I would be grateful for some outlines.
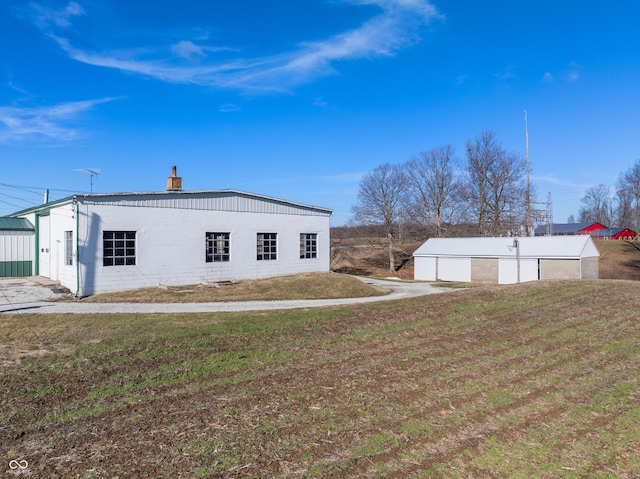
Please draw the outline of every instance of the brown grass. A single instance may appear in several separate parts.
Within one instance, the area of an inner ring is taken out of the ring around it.
[[[621,279],[640,280],[640,242],[636,241],[616,241],[612,240],[604,241],[600,240],[595,243],[601,255],[599,262],[599,273],[601,279]]]
[[[382,278],[393,276],[406,280],[413,280],[414,271],[412,254],[422,243],[415,243],[396,245],[394,259],[396,270],[391,272],[389,266],[388,246],[381,241],[367,243],[357,239],[337,241],[332,250],[331,270],[338,272],[348,274],[378,277]]]
[[[376,296],[389,293],[348,275],[336,273],[307,273],[295,275],[254,280],[244,280],[236,282],[208,283],[179,287],[169,287],[149,288],[90,296],[81,300],[85,302],[125,302],[138,303],[161,302],[169,303],[188,302],[206,302],[272,300],[323,299]]]

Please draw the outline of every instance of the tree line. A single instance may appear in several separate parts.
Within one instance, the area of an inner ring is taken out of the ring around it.
[[[531,209],[535,194],[534,189],[527,185],[526,163],[518,154],[505,150],[493,130],[484,130],[474,138],[467,141],[465,155],[461,159],[451,145],[439,146],[420,153],[402,164],[385,163],[365,174],[360,181],[356,204],[351,207],[353,215],[348,224],[352,226],[375,225],[388,240],[390,271],[394,269],[393,251],[395,239],[399,237],[402,227],[428,237],[458,236],[462,232],[467,236],[509,236],[530,234],[528,223],[535,214]],[[577,221],[581,223],[597,222],[609,226],[620,226],[640,233],[640,158],[633,166],[620,174],[613,195],[609,186],[601,184],[587,189],[582,199]],[[576,222],[576,218],[572,215],[566,220],[570,223]]]
[[[612,192],[609,186],[602,184],[587,189],[581,200],[582,205],[578,214],[578,223],[598,222],[607,226],[615,226],[628,228],[636,232],[640,232],[640,158],[635,164],[620,174]],[[568,221],[572,222],[576,218],[570,217]]]
[[[402,164],[386,163],[365,174],[361,180],[350,224],[355,225],[380,225],[388,239],[390,270],[394,270],[393,248],[400,226],[408,222],[423,226],[430,237],[452,236],[448,230],[464,223],[476,236],[509,236],[527,233],[527,209],[531,202],[531,189],[527,186],[526,163],[518,154],[506,150],[492,130],[483,130],[480,134],[466,142],[465,157],[460,159],[451,145],[439,146],[420,153]]]

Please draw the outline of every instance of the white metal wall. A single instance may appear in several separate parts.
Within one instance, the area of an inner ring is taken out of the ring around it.
[[[517,267],[518,267],[516,258],[500,258],[499,263],[499,284],[515,284],[518,280]],[[528,259],[520,259],[520,282],[538,281],[538,260],[536,259],[526,258]]]
[[[26,261],[33,261],[34,235],[33,231],[2,231],[0,234],[0,261],[3,262]]]
[[[203,281],[231,280],[268,277],[306,272],[329,272],[330,258],[329,216],[307,216],[299,215],[197,210],[124,207],[95,205],[79,205],[80,280],[80,289],[77,293],[82,296],[104,292],[153,286],[194,284]],[[102,232],[106,231],[136,231],[136,266],[102,266]],[[230,232],[230,262],[206,263],[205,258],[205,232]],[[256,261],[256,233],[277,233],[277,261]],[[318,257],[314,259],[300,259],[300,233],[317,233]]]
[[[427,257],[416,256],[414,259],[414,280],[432,281],[436,281],[437,277],[437,258],[433,257]]]
[[[98,195],[81,198],[82,203],[94,205],[107,205],[140,208],[156,208],[237,212],[271,214],[315,216],[327,216],[327,210],[320,208],[292,203],[282,200],[239,192],[229,191],[212,193],[206,192],[147,194],[142,193],[138,194],[109,195],[103,196]]]
[[[75,292],[76,284],[75,231],[75,205],[68,203],[60,206],[50,211],[50,243],[51,247],[50,262],[50,278],[59,281],[71,291]],[[73,251],[72,265],[65,264],[65,231],[72,231],[72,236],[74,240]]]
[[[444,281],[448,281],[471,282],[471,258],[466,258],[440,257],[438,260],[438,279]]]
[[[34,263],[39,262],[38,275],[59,281],[64,286],[75,292],[76,286],[76,275],[75,240],[76,236],[75,217],[75,206],[69,202],[51,207],[48,214],[37,216],[33,212],[23,216],[36,226],[36,234],[38,234],[38,251],[35,250],[35,242],[31,250],[35,252]],[[74,256],[72,265],[66,265],[64,261],[65,257],[64,231],[72,231]],[[34,274],[36,273],[34,266]]]

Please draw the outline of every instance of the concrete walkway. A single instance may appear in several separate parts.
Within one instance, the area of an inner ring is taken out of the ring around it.
[[[383,280],[360,277],[357,278],[370,284],[391,290],[390,294],[382,296],[355,298],[308,300],[190,303],[87,303],[71,301],[51,301],[63,295],[51,291],[55,283],[34,277],[30,278],[0,278],[0,314],[31,313],[60,314],[151,313],[186,313],[251,311],[306,308],[387,301],[450,291],[450,289],[436,286],[431,283],[412,283],[390,280]]]

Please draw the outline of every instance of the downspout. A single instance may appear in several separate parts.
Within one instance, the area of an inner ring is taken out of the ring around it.
[[[74,210],[75,217],[76,221],[75,230],[75,240],[76,246],[75,250],[76,262],[75,260],[76,268],[76,287],[75,296],[78,297],[80,289],[80,264],[79,257],[80,259],[79,250],[79,209],[76,195],[74,197],[72,203]]]
[[[39,251],[39,216],[36,212],[34,220],[35,224],[35,236],[34,241],[35,251],[33,268],[33,272],[34,276],[39,276],[39,256],[40,258]]]

